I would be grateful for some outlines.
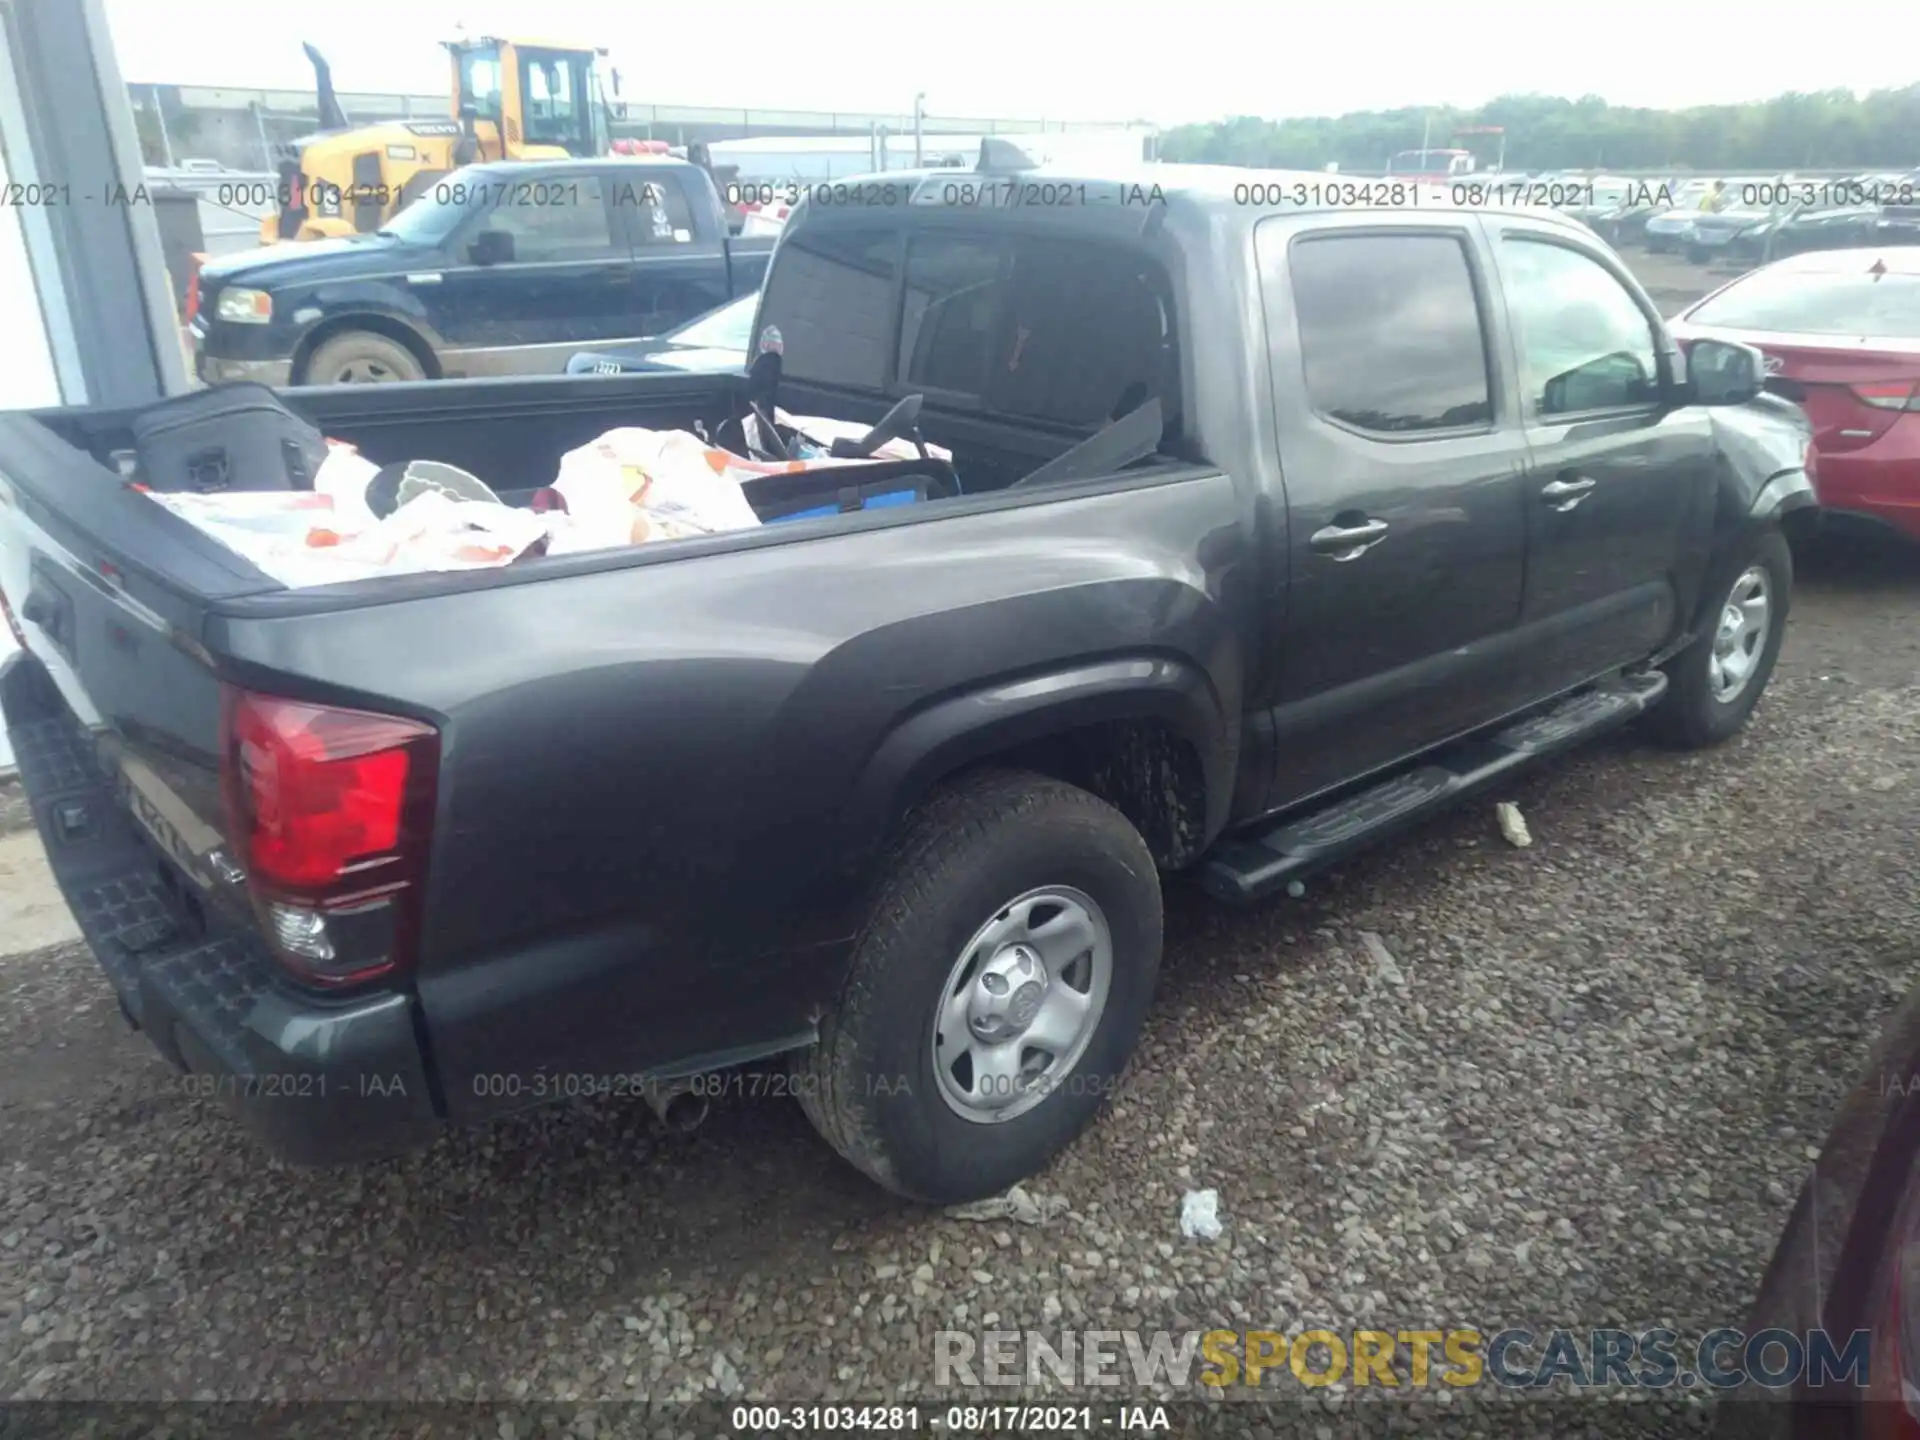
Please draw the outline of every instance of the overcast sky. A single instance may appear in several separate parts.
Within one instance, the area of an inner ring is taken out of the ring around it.
[[[1912,3],[1850,3],[1817,13],[1711,0],[1613,0],[1602,6],[1456,0],[1442,5],[1353,0],[1290,11],[1264,0],[1086,3],[1063,0],[784,0],[299,0],[104,0],[126,80],[306,90],[313,82],[299,45],[310,40],[326,55],[340,91],[445,93],[448,73],[438,43],[463,22],[469,31],[608,47],[630,102],[906,112],[921,89],[931,115],[1085,120],[1142,118],[1166,124],[1244,114],[1279,117],[1428,104],[1474,105],[1502,92],[1595,93],[1612,103],[1665,107],[1763,98],[1789,89],[1876,88],[1915,81]]]

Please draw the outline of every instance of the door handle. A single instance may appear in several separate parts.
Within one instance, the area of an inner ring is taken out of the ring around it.
[[[1592,478],[1577,477],[1571,480],[1557,479],[1542,487],[1541,498],[1557,511],[1564,512],[1574,509],[1597,484]]]
[[[1387,522],[1377,519],[1369,519],[1363,522],[1351,525],[1330,525],[1313,533],[1309,540],[1310,547],[1315,553],[1327,555],[1339,562],[1352,561],[1385,537],[1389,528]]]

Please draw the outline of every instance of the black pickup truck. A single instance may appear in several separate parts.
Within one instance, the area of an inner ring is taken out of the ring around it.
[[[128,414],[78,410],[0,416],[0,587],[25,647],[0,680],[0,700],[54,872],[128,1014],[172,1063],[228,1077],[247,1119],[284,1154],[306,1162],[373,1155],[548,1099],[642,1093],[665,1115],[695,1077],[788,1054],[802,1105],[837,1150],[885,1187],[932,1202],[987,1194],[1037,1169],[1090,1122],[1127,1062],[1157,980],[1164,874],[1186,874],[1227,900],[1263,898],[1544,756],[1640,715],[1676,744],[1713,745],[1742,728],[1773,668],[1791,596],[1787,531],[1815,517],[1798,412],[1764,400],[1757,352],[1703,340],[1684,356],[1620,261],[1580,225],[1545,213],[1332,206],[1314,177],[1166,167],[1133,177],[1043,174],[992,151],[978,173],[914,173],[861,182],[860,204],[802,204],[779,243],[756,322],[757,347],[780,339],[782,408],[867,423],[917,394],[925,437],[951,449],[961,492],[915,504],[499,568],[287,590],[132,489],[107,460],[128,445]],[[286,400],[378,461],[431,456],[479,472],[505,493],[550,482],[557,456],[613,425],[719,426],[738,413],[745,376],[659,374],[312,389]]]
[[[590,346],[654,335],[760,287],[772,249],[772,238],[731,238],[718,192],[705,169],[683,161],[651,156],[477,165],[448,174],[375,233],[247,251],[206,263],[189,290],[187,316],[200,380],[308,385],[560,373],[571,355]]]

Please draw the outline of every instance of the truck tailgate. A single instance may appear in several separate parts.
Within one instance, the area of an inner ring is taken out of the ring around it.
[[[320,1161],[405,1145],[433,1125],[433,1104],[406,994],[376,994],[318,1010],[292,986],[262,942],[243,872],[228,851],[221,793],[221,659],[203,643],[210,608],[221,601],[282,588],[121,482],[119,477],[30,417],[0,414],[0,595],[25,649],[0,668],[0,711],[55,878],[129,1018],[174,1066],[208,1077],[193,1091],[233,1102],[251,1126],[290,1159]],[[377,1068],[377,1090],[354,1078]]]
[[[208,609],[223,600],[281,588],[241,559],[123,483],[121,478],[29,416],[0,413],[0,589],[25,637],[25,649],[43,666],[104,776],[130,788],[154,808],[146,824],[180,865],[201,867],[218,829],[221,809],[216,761],[220,708],[214,659],[201,641]]]
[[[23,415],[0,415],[0,586],[34,663],[18,661],[3,694],[16,757],[57,872],[79,921],[132,1014],[142,1010],[137,957],[172,938],[218,885],[221,813],[218,767],[220,692],[212,658],[198,640],[210,598],[275,587],[222,553],[209,553],[197,533],[40,423]]]

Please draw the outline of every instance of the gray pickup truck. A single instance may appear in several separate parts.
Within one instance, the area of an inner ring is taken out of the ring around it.
[[[0,416],[0,593],[25,649],[0,678],[0,701],[53,869],[128,1016],[173,1064],[229,1077],[243,1115],[281,1153],[304,1162],[367,1157],[557,1097],[639,1095],[670,1117],[700,1076],[787,1054],[802,1105],[837,1151],[893,1191],[940,1203],[995,1192],[1040,1167],[1090,1123],[1126,1065],[1156,985],[1165,874],[1238,902],[1269,896],[1522,767],[1638,715],[1679,745],[1719,743],[1741,729],[1772,672],[1791,597],[1790,531],[1815,517],[1798,412],[1763,399],[1757,353],[1703,340],[1684,355],[1619,260],[1580,225],[1545,213],[1339,204],[1321,177],[1151,167],[1135,175],[1054,174],[989,144],[978,171],[876,176],[800,206],[777,246],[755,325],[756,349],[780,351],[779,405],[868,424],[915,395],[925,438],[952,450],[952,479],[923,500],[609,552],[530,558],[507,568],[287,590],[132,489],[110,460],[129,445],[128,414],[81,410]],[[616,424],[717,428],[742,414],[747,376],[649,374],[337,387],[287,392],[286,403],[379,461],[431,457],[472,469],[509,496],[550,482],[558,455]]]

